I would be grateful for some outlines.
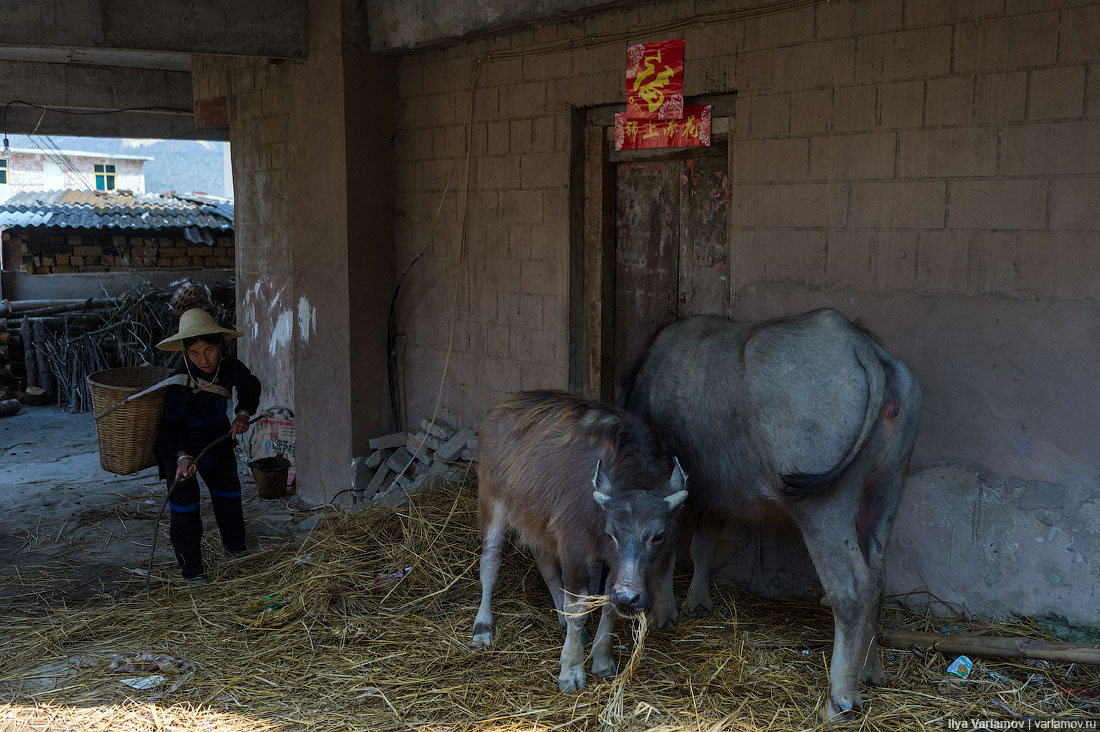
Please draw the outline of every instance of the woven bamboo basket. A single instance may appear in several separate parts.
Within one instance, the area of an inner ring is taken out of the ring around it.
[[[152,449],[163,404],[164,393],[161,389],[126,404],[96,421],[96,433],[101,465],[104,470],[120,475],[128,475],[157,464]],[[88,378],[93,410],[97,415],[128,397],[156,384],[171,375],[172,369],[164,367],[141,366],[108,369],[91,374]]]

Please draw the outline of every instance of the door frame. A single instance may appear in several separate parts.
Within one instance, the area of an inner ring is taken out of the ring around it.
[[[609,403],[613,397],[616,374],[614,370],[614,316],[616,227],[615,223],[616,163],[632,160],[656,160],[700,155],[699,148],[667,148],[633,151],[613,151],[614,113],[622,111],[622,104],[572,109],[571,117],[571,153],[569,208],[568,384],[570,392]],[[717,148],[726,147],[727,172],[731,166],[729,141],[733,125],[736,93],[685,98],[685,104],[708,104],[712,106],[712,154],[721,155]]]

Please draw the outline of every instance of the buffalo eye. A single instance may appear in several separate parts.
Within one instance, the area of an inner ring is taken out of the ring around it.
[[[615,545],[617,546],[617,541],[614,536],[610,533],[609,532],[605,532],[605,536]]]
[[[650,541],[651,544],[656,545],[662,543],[665,537],[663,531],[653,536]]]

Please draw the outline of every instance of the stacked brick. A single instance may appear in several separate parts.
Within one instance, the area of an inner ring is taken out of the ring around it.
[[[94,231],[72,234],[39,233],[33,230],[10,230],[3,233],[4,250],[14,252],[5,258],[5,268],[18,269],[31,274],[92,273],[160,269],[233,269],[235,265],[233,237],[218,237],[213,246],[192,243],[181,236],[164,236],[150,237],[102,234]]]
[[[352,462],[352,493],[354,505],[383,505],[395,507],[407,504],[410,498],[424,490],[436,479],[456,481],[467,476],[477,443],[476,429],[472,427],[457,429],[438,419],[433,423],[423,420],[420,431],[413,433],[402,432],[370,439],[369,445],[373,451],[369,456],[356,458]]]

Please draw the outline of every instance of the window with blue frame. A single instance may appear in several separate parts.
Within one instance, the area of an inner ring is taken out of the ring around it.
[[[99,164],[94,165],[95,175],[96,189],[102,191],[114,190],[116,187],[116,170],[115,165]]]

